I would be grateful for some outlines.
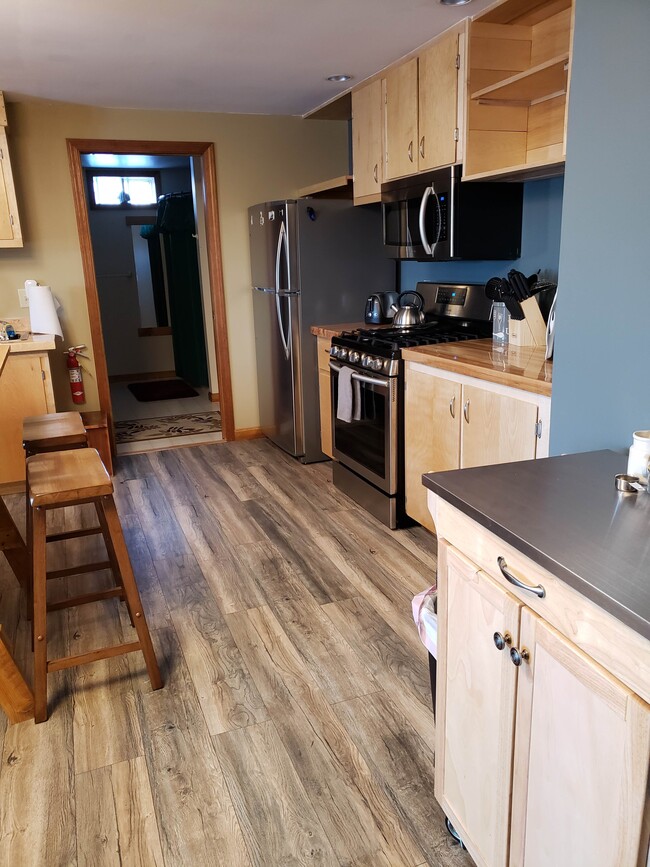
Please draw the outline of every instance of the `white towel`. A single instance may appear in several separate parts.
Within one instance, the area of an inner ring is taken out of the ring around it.
[[[349,423],[353,420],[353,408],[352,369],[344,366],[339,369],[338,381],[337,419]]]

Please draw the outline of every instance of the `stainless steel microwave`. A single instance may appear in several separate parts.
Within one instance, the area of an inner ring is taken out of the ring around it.
[[[414,259],[426,261],[515,259],[520,257],[523,195],[523,185],[519,183],[491,182],[461,182],[461,166],[453,166],[432,172],[390,182],[381,186],[384,243],[389,256],[398,259]]]

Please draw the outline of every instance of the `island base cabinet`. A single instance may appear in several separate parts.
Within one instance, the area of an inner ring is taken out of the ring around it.
[[[517,699],[510,867],[552,867],[562,864],[614,867],[646,865],[647,844],[642,838],[650,748],[650,706],[524,606],[521,619],[521,647],[528,650],[529,658],[520,666]]]
[[[574,865],[589,867],[646,867],[649,829],[648,770],[650,755],[650,706],[446,541],[440,541],[438,581],[439,657],[438,662],[436,754],[436,797],[479,867],[556,867]]]
[[[321,449],[329,458],[333,458],[332,443],[332,418],[331,395],[329,360],[330,339],[325,337],[318,337],[317,342],[318,375],[319,383],[320,430],[321,436]]]

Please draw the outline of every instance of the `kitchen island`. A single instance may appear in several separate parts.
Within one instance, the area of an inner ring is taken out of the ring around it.
[[[478,865],[489,867],[572,864],[606,867],[646,865],[650,814],[647,797],[650,744],[650,568],[650,495],[618,493],[613,475],[625,471],[626,456],[606,451],[424,475],[423,480],[439,537],[438,614],[439,619],[436,754],[436,796]]]

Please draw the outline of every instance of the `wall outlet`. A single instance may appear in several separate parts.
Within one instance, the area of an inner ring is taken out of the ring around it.
[[[24,287],[18,289],[19,304],[21,308],[29,308],[29,303],[27,291]]]

